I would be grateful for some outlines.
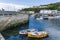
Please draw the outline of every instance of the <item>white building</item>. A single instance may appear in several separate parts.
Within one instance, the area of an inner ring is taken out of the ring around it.
[[[46,5],[42,5],[38,6],[33,6],[33,8],[46,8],[48,6]]]
[[[46,8],[48,6],[46,5],[40,5],[39,8]]]
[[[57,10],[42,10],[41,9],[40,14],[57,14]]]

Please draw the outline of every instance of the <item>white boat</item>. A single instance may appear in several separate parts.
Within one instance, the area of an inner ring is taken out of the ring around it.
[[[27,35],[27,31],[25,30],[23,30],[18,33],[21,34]]]
[[[27,35],[29,31],[30,32],[38,31],[35,29],[25,29],[27,30],[23,30],[19,31],[19,34],[22,34]]]
[[[43,18],[41,16],[40,18],[36,18],[36,20],[43,20]]]

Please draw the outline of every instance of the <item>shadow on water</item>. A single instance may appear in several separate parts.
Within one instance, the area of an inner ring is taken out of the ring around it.
[[[40,39],[32,38],[28,38],[28,40],[42,40],[44,39]]]
[[[44,30],[43,26],[44,28],[44,24],[45,25],[43,20],[41,20],[39,21],[34,18],[30,18],[29,21],[29,28],[34,28],[40,31]]]
[[[19,35],[19,31],[25,29],[29,28],[28,27],[28,22],[27,24],[23,24],[14,28],[11,28],[4,31],[2,33],[6,40],[22,40],[20,36]]]

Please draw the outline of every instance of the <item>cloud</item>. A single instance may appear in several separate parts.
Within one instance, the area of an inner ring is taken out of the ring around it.
[[[9,11],[17,11],[19,9],[28,8],[29,6],[24,5],[20,5],[9,3],[0,3],[0,9],[2,9],[2,8]]]

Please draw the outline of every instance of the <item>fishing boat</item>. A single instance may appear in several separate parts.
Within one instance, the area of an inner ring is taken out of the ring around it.
[[[48,37],[48,33],[43,31],[41,32],[29,32],[28,34],[28,38],[41,38],[39,39],[44,38]]]

